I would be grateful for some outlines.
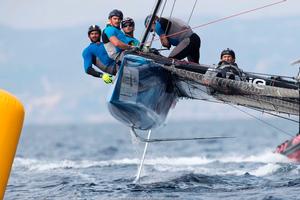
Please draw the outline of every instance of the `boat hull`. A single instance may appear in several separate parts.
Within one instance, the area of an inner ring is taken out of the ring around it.
[[[298,133],[298,135],[291,139],[286,141],[277,147],[276,152],[286,156],[291,159],[295,161],[300,162],[300,136]]]
[[[127,54],[124,57],[120,68],[111,94],[108,100],[108,107],[112,116],[126,125],[141,130],[147,130],[155,128],[163,124],[172,105],[177,97],[174,91],[170,72],[166,71],[150,59],[147,59],[140,56]]]

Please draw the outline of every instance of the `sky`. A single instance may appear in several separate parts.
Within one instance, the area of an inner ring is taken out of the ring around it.
[[[87,75],[83,71],[81,52],[89,43],[86,32],[89,25],[98,24],[103,28],[106,23],[108,14],[111,10],[116,8],[122,10],[125,16],[130,16],[136,20],[136,37],[140,38],[144,30],[143,23],[145,16],[149,14],[154,4],[154,0],[116,0],[112,2],[100,0],[89,0],[85,1],[77,0],[28,0],[24,1],[8,0],[0,0],[0,87],[10,92],[19,98],[24,105],[26,110],[25,123],[98,123],[115,121],[110,115],[106,106],[106,100],[110,87],[100,80]],[[290,66],[291,62],[300,58],[299,43],[300,21],[300,1],[294,0],[279,1],[263,0],[212,0],[208,1],[198,0],[190,24],[192,28],[228,16],[278,2],[276,5],[205,26],[194,30],[201,38],[201,63],[208,64],[213,64],[218,62],[220,51],[228,47],[236,51],[238,65],[246,71],[295,76],[298,68]],[[184,120],[221,119],[249,117],[229,106],[189,100],[178,102],[176,107],[169,116],[169,120]],[[172,16],[188,21],[195,0],[177,0]],[[174,1],[169,0],[162,15],[169,16]],[[159,41],[154,46],[160,47]]]

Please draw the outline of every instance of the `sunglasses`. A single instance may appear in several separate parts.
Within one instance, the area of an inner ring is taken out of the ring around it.
[[[129,27],[133,27],[133,25],[131,24],[125,24],[121,27],[124,28]]]

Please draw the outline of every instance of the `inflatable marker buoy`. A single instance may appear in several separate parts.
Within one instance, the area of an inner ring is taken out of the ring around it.
[[[6,187],[10,173],[11,169],[18,143],[23,124],[24,116],[24,109],[23,105],[19,102],[17,98],[5,91],[0,89],[0,199],[3,199]]]

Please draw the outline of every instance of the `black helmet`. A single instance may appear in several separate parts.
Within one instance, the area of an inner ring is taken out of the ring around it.
[[[220,58],[222,59],[223,55],[231,55],[234,60],[235,58],[235,52],[231,49],[228,48],[224,50],[221,52]]]
[[[101,34],[101,30],[99,26],[97,25],[91,25],[88,30],[88,35],[93,31],[98,31],[99,34]]]
[[[122,19],[121,26],[123,29],[125,25],[131,25],[133,28],[135,25],[135,23],[133,19],[128,17],[126,17],[123,21]]]
[[[123,15],[122,11],[115,9],[113,10],[109,13],[108,19],[113,18],[111,17],[116,16],[119,17],[122,21],[123,19]]]

